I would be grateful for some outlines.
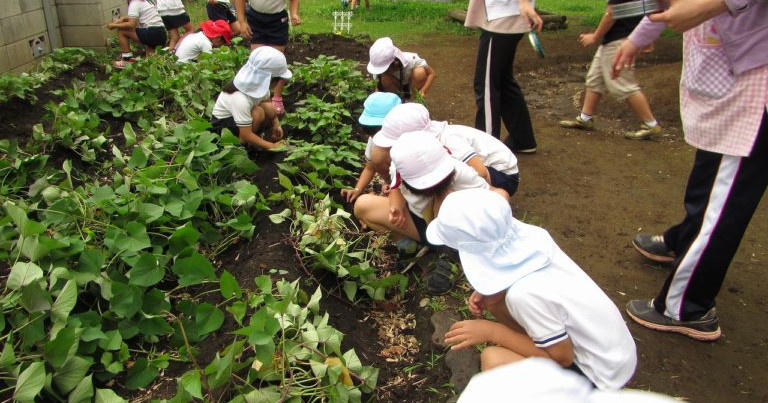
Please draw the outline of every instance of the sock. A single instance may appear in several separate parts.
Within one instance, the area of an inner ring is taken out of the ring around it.
[[[592,119],[592,115],[585,114],[584,112],[581,112],[580,115],[581,120],[587,122],[591,120]]]
[[[652,128],[658,125],[657,121],[655,120],[651,120],[653,121],[648,121],[643,123],[650,128]]]
[[[132,52],[123,52],[121,55],[121,56],[123,60],[127,60],[133,58],[133,56]]]

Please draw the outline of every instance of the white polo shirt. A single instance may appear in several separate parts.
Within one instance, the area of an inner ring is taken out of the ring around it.
[[[589,379],[600,389],[619,389],[627,383],[634,373],[637,360],[635,343],[617,307],[588,275],[559,248],[554,245],[551,264],[523,277],[509,287],[506,294],[506,304],[512,318],[520,324],[538,347],[545,348],[570,338],[574,351],[576,364]]]
[[[233,117],[235,122],[238,127],[246,127],[251,125],[253,121],[251,112],[253,108],[262,102],[268,99],[269,93],[262,99],[255,99],[239,91],[230,94],[225,92],[220,93],[213,108],[212,115],[217,118],[222,119]]]
[[[156,5],[158,12],[160,16],[173,16],[180,15],[186,12],[185,8],[181,0],[157,0]]]
[[[450,186],[450,190],[453,191],[478,188],[489,189],[490,185],[482,178],[479,176],[475,170],[463,162],[453,159],[455,166],[455,172],[453,181]],[[393,162],[390,166],[390,175],[393,180],[391,188],[400,190],[408,205],[409,210],[421,218],[425,218],[424,213],[427,208],[432,204],[433,198],[417,195],[412,193],[404,186],[402,186],[402,180],[396,173],[396,169]]]
[[[160,27],[164,27],[164,24],[155,6],[150,2],[143,0],[132,0],[128,6],[127,17],[137,19],[138,23],[138,28]]]
[[[201,31],[196,33],[191,34],[184,37],[177,46],[175,53],[180,63],[186,63],[195,59],[202,53],[212,53],[213,45],[210,39]]]
[[[504,143],[485,132],[468,126],[448,124],[444,122],[436,122],[432,121],[430,129],[437,138],[450,152],[453,157],[465,163],[474,156],[480,157],[486,167],[491,167],[499,171],[510,175],[519,173],[516,157]],[[442,130],[432,131],[432,128],[439,128],[443,126]]]

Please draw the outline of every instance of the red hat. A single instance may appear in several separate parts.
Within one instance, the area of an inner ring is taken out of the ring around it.
[[[222,36],[227,44],[229,44],[232,36],[232,32],[230,27],[226,20],[208,20],[203,22],[202,22],[200,26],[204,34],[208,37],[212,39],[217,37]]]

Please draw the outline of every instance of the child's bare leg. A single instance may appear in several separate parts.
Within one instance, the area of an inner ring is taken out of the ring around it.
[[[416,94],[423,87],[426,82],[427,77],[426,70],[422,67],[416,67],[412,72],[410,81],[410,85],[412,96]]]
[[[633,110],[638,117],[644,122],[651,122],[655,120],[648,101],[646,97],[642,91],[639,91],[627,98],[627,102]]]
[[[169,29],[168,32],[170,37],[170,41],[168,45],[169,50],[170,49],[174,49],[179,40],[180,36],[179,29],[177,28],[172,28],[174,29]]]
[[[481,370],[484,371],[506,364],[519,361],[525,359],[523,356],[505,348],[497,346],[487,346],[481,353]]]
[[[125,29],[119,29],[117,34],[120,47],[122,53],[131,53],[131,47],[130,43],[133,41],[138,43],[139,41],[138,37],[134,29],[123,28]]]
[[[585,95],[581,113],[592,116],[597,110],[597,108],[603,94],[587,89]]]
[[[360,195],[354,206],[354,213],[360,222],[371,229],[378,232],[384,232],[391,231],[396,235],[404,236],[417,241],[421,240],[415,225],[410,215],[410,213],[406,212],[406,223],[405,228],[399,228],[390,223],[389,218],[389,198],[370,194]]]
[[[400,94],[400,82],[398,78],[390,74],[384,73],[379,76],[379,82],[380,90],[386,92],[391,92],[396,94]]]

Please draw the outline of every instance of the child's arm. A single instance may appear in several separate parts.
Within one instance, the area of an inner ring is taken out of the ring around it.
[[[250,27],[247,21],[246,10],[246,0],[234,0],[237,14],[238,23],[240,27],[241,31],[241,35],[245,40],[250,40],[252,36],[252,32]]]
[[[491,184],[491,180],[490,175],[488,170],[485,166],[483,160],[479,156],[475,155],[465,162],[476,171],[480,177],[484,179],[488,184]]]
[[[250,126],[245,127],[239,127],[239,137],[242,144],[249,144],[258,147],[262,149],[269,149],[276,148],[282,145],[279,143],[275,143],[268,141],[253,133],[253,132]]]
[[[612,5],[608,5],[605,12],[602,16],[597,28],[594,32],[582,34],[580,36],[580,42],[583,47],[587,47],[599,43],[605,35],[612,27],[616,21],[612,17]]]
[[[436,76],[436,74],[435,70],[428,65],[427,64],[424,68],[426,73],[426,79],[424,84],[420,90],[419,88],[419,92],[422,97],[426,96],[427,92]]]
[[[116,21],[107,24],[107,29],[135,29],[138,24],[137,18],[124,17]]]
[[[347,202],[353,202],[361,194],[362,190],[366,188],[373,178],[374,174],[372,163],[369,160],[365,165],[365,166],[360,175],[354,189],[342,189],[341,192],[342,196],[344,196]]]
[[[290,0],[289,5],[289,11],[291,22],[292,25],[296,26],[301,24],[301,20],[299,16],[299,0]]]

